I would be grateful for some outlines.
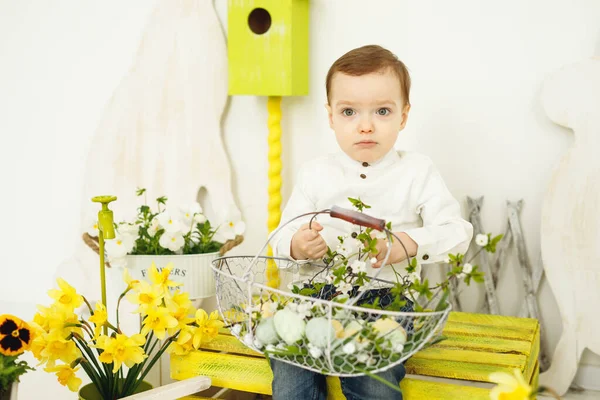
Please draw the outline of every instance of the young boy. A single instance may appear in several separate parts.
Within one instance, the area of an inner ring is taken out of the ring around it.
[[[472,226],[461,217],[459,204],[448,191],[442,179],[429,158],[412,152],[397,152],[394,147],[398,134],[406,125],[410,108],[410,76],[404,64],[391,52],[379,46],[370,45],[352,50],[341,57],[331,66],[326,79],[327,109],[329,122],[341,151],[309,162],[301,168],[294,189],[282,215],[282,224],[303,213],[331,208],[334,205],[352,209],[348,197],[359,198],[370,207],[368,214],[392,223],[393,230],[402,241],[411,257],[416,257],[420,264],[442,262],[449,253],[465,253],[472,236]],[[308,221],[298,220],[284,228],[274,246],[276,255],[289,256],[297,260],[320,259],[325,255],[329,244],[334,251],[338,243],[337,236],[348,234],[353,227],[348,222],[325,215],[308,227]],[[325,376],[289,364],[272,360],[274,378],[272,387],[274,400],[326,400]],[[402,399],[401,393],[367,376],[341,379],[342,389],[347,400],[370,399]],[[379,278],[395,281],[393,270],[388,266],[381,266],[386,250],[384,240],[378,240],[377,262],[370,266],[369,275],[373,276],[378,268],[382,268]],[[393,241],[388,265],[400,263],[396,271],[404,271],[406,255],[399,241]],[[384,379],[397,385],[405,374],[404,366],[400,364],[379,374]]]

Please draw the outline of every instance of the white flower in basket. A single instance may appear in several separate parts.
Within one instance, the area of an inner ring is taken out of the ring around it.
[[[370,375],[387,369],[405,360],[417,351],[442,339],[441,333],[451,307],[447,301],[450,280],[458,280],[460,275],[468,285],[472,281],[483,282],[483,276],[477,266],[466,263],[462,254],[448,256],[452,268],[446,280],[432,287],[418,275],[416,259],[410,257],[404,274],[396,273],[396,282],[383,281],[367,273],[371,255],[381,237],[376,230],[385,232],[387,244],[399,239],[392,232],[391,226],[383,221],[361,213],[368,206],[357,199],[349,199],[358,211],[336,208],[320,212],[355,223],[351,234],[339,237],[340,244],[334,252],[330,247],[322,262],[313,263],[319,272],[308,279],[298,281],[299,262],[289,259],[260,256],[264,248],[254,257],[229,257],[216,259],[213,263],[217,282],[219,307],[225,323],[232,328],[231,332],[250,348],[303,368],[328,375],[341,376]],[[282,286],[276,289],[265,285],[265,274],[274,263],[279,267],[279,274],[288,275],[292,280],[281,278]],[[496,250],[491,244],[501,239],[498,235],[484,249],[491,252]],[[381,264],[386,265],[390,252]]]
[[[133,278],[139,280],[147,280],[151,265],[154,263],[159,271],[168,266],[171,267],[171,278],[183,284],[182,289],[189,293],[191,300],[209,297],[215,294],[214,274],[210,266],[212,261],[241,242],[245,227],[240,214],[234,207],[225,211],[221,225],[214,227],[202,212],[202,208],[198,202],[176,207],[167,206],[167,197],[161,197],[156,200],[157,207],[155,211],[146,203],[139,207],[135,221],[124,221],[116,225],[116,239],[106,241],[106,255],[109,266],[128,269]],[[90,247],[97,249],[93,233],[97,232],[95,221],[89,224],[90,228],[84,238]],[[138,196],[145,195],[145,189],[137,189]]]

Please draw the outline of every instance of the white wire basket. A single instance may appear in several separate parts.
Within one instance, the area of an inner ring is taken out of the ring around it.
[[[343,296],[327,277],[330,272],[326,266],[310,277],[308,282],[301,279],[300,270],[306,268],[306,262],[283,258],[260,256],[279,230],[294,220],[311,215],[328,214],[333,218],[340,218],[357,225],[386,232],[388,251],[381,265],[386,265],[389,257],[392,239],[395,235],[385,228],[385,221],[355,211],[334,207],[330,210],[304,214],[292,219],[272,233],[264,247],[256,256],[236,256],[222,257],[213,261],[218,306],[222,317],[234,336],[251,349],[275,359],[326,375],[349,377],[381,372],[403,362],[426,345],[439,339],[451,308],[448,303],[437,307],[438,311],[414,312],[410,299],[398,310],[391,310],[386,306],[393,298],[389,282],[378,278],[381,268],[362,287],[354,286]],[[267,268],[278,267],[282,284],[278,288],[268,287],[266,279]],[[310,294],[302,294],[301,288],[307,289]],[[289,291],[295,285],[295,293]]]

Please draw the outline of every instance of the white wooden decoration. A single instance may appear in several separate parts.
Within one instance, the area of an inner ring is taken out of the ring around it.
[[[484,275],[485,301],[480,312],[495,314],[500,314],[496,292],[499,279],[499,273],[501,266],[506,265],[509,257],[509,251],[513,246],[517,254],[518,264],[522,271],[523,284],[525,291],[525,298],[518,316],[538,319],[543,326],[537,303],[537,294],[543,274],[543,266],[541,259],[532,269],[529,259],[521,226],[520,215],[524,201],[520,200],[516,202],[507,201],[507,212],[508,216],[507,227],[502,239],[496,246],[496,252],[494,256],[484,251],[479,252],[478,263]],[[467,197],[469,221],[473,224],[475,236],[480,233],[487,233],[482,224],[480,215],[483,204],[483,197],[475,198]],[[539,358],[540,368],[543,371],[547,369],[549,363],[545,343],[540,343],[540,354]],[[460,310],[460,301],[456,288],[452,287],[453,292],[451,299],[456,310]],[[473,244],[469,252],[479,251],[479,247]]]
[[[574,377],[583,351],[587,348],[600,355],[600,321],[598,317],[600,308],[600,158],[598,154],[600,150],[600,58],[596,57],[564,67],[547,78],[542,91],[542,101],[546,113],[554,123],[574,130],[574,143],[555,168],[543,203],[541,227],[541,245],[546,277],[556,298],[563,325],[563,330],[553,357],[551,367],[540,376],[540,383],[551,387],[561,394],[566,392]]]
[[[90,200],[93,196],[107,194],[116,195],[119,199],[111,204],[116,222],[133,217],[143,200],[135,195],[136,187],[146,188],[148,202],[162,195],[168,196],[168,205],[185,206],[198,200],[201,188],[205,188],[215,213],[233,207],[237,209],[232,193],[231,170],[221,135],[221,120],[228,96],[226,43],[223,31],[211,0],[159,0],[145,29],[131,68],[116,89],[101,117],[99,126],[93,138],[85,167],[80,232],[86,232],[96,218],[99,207]],[[75,254],[58,267],[57,275],[63,277],[91,301],[100,300],[99,263],[98,255],[79,239]],[[115,309],[116,301],[122,287],[122,269],[109,269],[107,273],[107,306],[110,311]],[[122,319],[127,310],[125,305],[121,313]]]

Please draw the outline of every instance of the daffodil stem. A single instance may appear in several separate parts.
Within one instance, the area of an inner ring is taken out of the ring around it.
[[[152,359],[150,363],[146,368],[132,389],[132,393],[136,389],[140,382],[142,382],[145,377],[149,372],[156,362],[160,359],[162,355],[166,350],[172,341],[174,341],[179,332],[178,332],[167,339],[161,347],[156,355]]]
[[[73,337],[75,340],[76,345],[80,348],[80,352],[83,348],[82,355],[87,361],[93,363],[93,364],[98,370],[98,374],[101,375],[101,369],[96,359],[96,358],[91,350],[86,344],[83,338],[77,334],[75,333],[74,332]]]
[[[79,335],[73,334],[74,341],[76,345],[79,349],[82,354],[83,362],[81,363],[82,367],[98,389],[99,392],[104,393],[106,388],[103,384],[104,379],[102,379],[101,374],[95,370],[94,365],[96,362],[95,357],[90,353],[89,348],[85,347],[85,343],[81,343],[82,339]]]
[[[121,301],[124,296],[126,292],[126,291],[120,295],[118,299],[116,310],[116,320],[117,324],[116,331],[120,333],[120,326],[119,313],[119,309]]]
[[[82,297],[87,306],[89,310],[91,315],[93,315],[94,314],[93,309],[91,306],[91,305],[88,300],[87,300],[85,296],[82,295]]]
[[[124,382],[122,393],[124,395],[130,392],[130,387],[137,378],[141,369],[146,362],[148,358],[141,363],[136,365],[129,369]],[[154,338],[153,331],[150,331],[148,338],[143,348],[144,352],[148,355],[150,355],[154,349],[159,340],[151,341]],[[150,343],[153,343],[150,351],[147,350],[150,348]]]

